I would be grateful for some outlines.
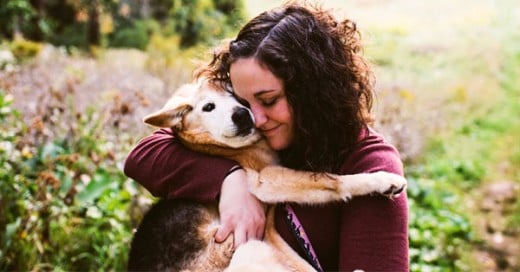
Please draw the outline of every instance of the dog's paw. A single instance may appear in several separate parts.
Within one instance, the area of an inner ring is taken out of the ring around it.
[[[382,193],[390,198],[397,197],[398,197],[403,190],[405,189],[405,185],[404,185],[400,187],[396,187],[392,185],[387,191],[386,191]]]
[[[406,188],[407,182],[405,178],[399,175],[391,173],[385,172],[375,172],[377,173],[372,173],[378,184],[381,185],[378,192],[390,198],[394,198],[399,196]]]

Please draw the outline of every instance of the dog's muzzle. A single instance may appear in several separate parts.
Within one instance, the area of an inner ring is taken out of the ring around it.
[[[246,136],[250,134],[251,134],[254,129],[254,122],[251,115],[249,110],[245,108],[240,107],[236,109],[232,115],[232,120],[236,127],[236,136]]]

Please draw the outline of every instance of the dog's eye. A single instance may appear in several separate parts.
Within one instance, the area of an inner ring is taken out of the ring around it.
[[[203,111],[208,112],[209,112],[215,109],[215,104],[213,103],[208,103],[204,105],[202,109]]]

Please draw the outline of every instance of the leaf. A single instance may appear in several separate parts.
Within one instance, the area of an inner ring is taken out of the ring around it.
[[[80,205],[89,203],[93,203],[106,192],[110,190],[118,190],[117,182],[114,182],[114,179],[107,173],[103,171],[94,174],[91,181],[87,185],[83,190],[78,193],[77,198],[80,202]]]
[[[8,224],[7,224],[5,232],[5,245],[2,245],[7,249],[9,248],[13,239],[12,238],[18,239],[15,237],[13,237],[16,232],[20,227],[21,222],[21,218],[19,216],[15,222]]]
[[[58,155],[63,153],[64,152],[64,148],[52,142],[48,142],[42,148],[40,157],[42,160],[49,159],[53,159],[57,157]]]

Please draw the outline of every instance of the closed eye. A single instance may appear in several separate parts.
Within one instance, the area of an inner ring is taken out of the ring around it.
[[[215,109],[215,104],[211,102],[206,104],[202,107],[202,110],[205,112],[210,112]]]
[[[259,102],[263,105],[262,106],[266,107],[270,107],[274,105],[278,101],[279,97],[274,97],[274,98],[262,100]]]

